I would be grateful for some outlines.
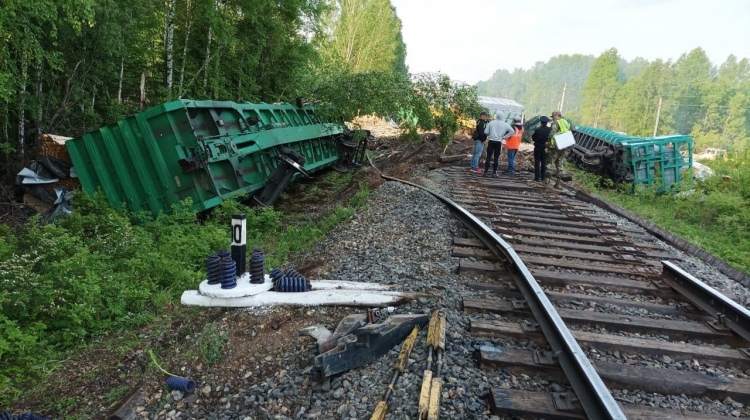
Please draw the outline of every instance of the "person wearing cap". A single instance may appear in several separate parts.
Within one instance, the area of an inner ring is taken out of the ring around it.
[[[470,166],[470,170],[473,172],[481,172],[479,165],[479,160],[482,154],[484,147],[484,142],[487,138],[487,134],[485,134],[485,127],[488,117],[488,113],[483,111],[480,115],[480,119],[476,120],[476,127],[471,139],[474,139],[475,143],[474,153],[471,159]]]
[[[534,160],[535,180],[536,182],[545,181],[546,175],[547,158],[549,150],[548,141],[549,141],[551,128],[548,126],[550,119],[546,116],[541,116],[540,121],[540,126],[530,134],[534,145]]]
[[[514,117],[514,123],[512,127],[514,129],[514,133],[506,140],[507,160],[507,174],[512,176],[515,175],[515,160],[516,154],[519,148],[524,131],[521,117]]]
[[[552,114],[552,124],[549,136],[549,159],[554,163],[556,171],[556,181],[554,185],[555,189],[561,187],[562,164],[561,160],[565,155],[565,150],[558,150],[555,144],[554,135],[570,131],[570,123],[562,116],[560,111],[554,111]]]
[[[493,177],[497,177],[498,162],[502,146],[502,141],[508,139],[514,132],[513,128],[504,121],[505,115],[500,110],[496,114],[495,119],[489,123],[485,129],[485,134],[487,134],[488,143],[487,148],[487,155],[485,161],[484,176],[489,176],[490,160],[494,158]]]

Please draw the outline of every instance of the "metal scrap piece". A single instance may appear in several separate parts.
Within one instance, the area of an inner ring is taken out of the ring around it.
[[[371,362],[385,354],[396,345],[402,342],[415,326],[423,327],[428,323],[429,315],[423,314],[419,315],[393,315],[382,323],[368,324],[355,328],[344,327],[341,329],[349,329],[350,333],[338,337],[336,332],[324,345],[318,347],[324,349],[331,345],[332,340],[336,340],[335,346],[315,357],[313,366],[320,371],[323,377],[327,377],[359,367]],[[355,315],[363,318],[366,323],[366,315]],[[356,326],[356,322],[348,325]],[[345,319],[355,316],[351,315]]]

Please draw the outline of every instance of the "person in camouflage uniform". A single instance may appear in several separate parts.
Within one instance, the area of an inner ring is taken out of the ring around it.
[[[555,189],[561,187],[562,164],[561,159],[566,158],[566,150],[558,150],[555,144],[554,135],[570,131],[570,123],[562,116],[560,111],[554,111],[551,116],[553,121],[552,121],[548,144],[549,155],[548,162],[554,162],[556,173],[555,172],[556,181],[554,185]]]

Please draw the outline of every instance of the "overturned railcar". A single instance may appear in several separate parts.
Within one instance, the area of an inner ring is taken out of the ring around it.
[[[288,104],[242,103],[215,101],[178,100],[160,105],[68,141],[66,145],[83,189],[90,194],[101,189],[109,202],[117,207],[124,206],[135,212],[170,213],[173,205],[190,198],[194,210],[201,211],[209,209],[232,197],[243,195],[252,196],[255,202],[262,205],[271,205],[291,180],[328,167],[346,168],[357,165],[363,159],[369,134],[355,135],[340,124],[333,124],[320,117],[313,108]]]
[[[567,158],[583,169],[609,177],[616,182],[631,182],[635,184],[658,184],[663,190],[688,177],[692,176],[692,168],[693,138],[687,135],[673,135],[653,137],[638,137],[585,126],[575,126],[572,131],[576,142]]]

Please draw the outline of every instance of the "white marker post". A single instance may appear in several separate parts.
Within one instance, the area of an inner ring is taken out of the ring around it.
[[[234,214],[232,217],[232,230],[231,237],[232,235],[231,252],[232,258],[236,263],[236,274],[239,278],[244,274],[246,266],[246,218],[245,214]]]

